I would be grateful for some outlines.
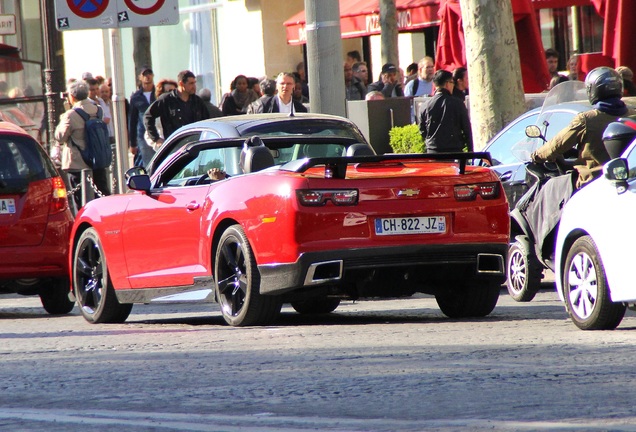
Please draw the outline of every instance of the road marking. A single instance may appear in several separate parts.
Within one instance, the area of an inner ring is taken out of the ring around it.
[[[75,410],[52,409],[48,410],[37,409],[3,408],[0,412],[0,419],[10,419],[26,422],[54,423],[59,426],[63,424],[74,424],[86,426],[107,425],[116,425],[128,427],[165,428],[173,430],[235,432],[249,430],[255,432],[305,432],[309,430],[327,430],[335,432],[354,431],[418,431],[434,428],[438,428],[530,431],[543,429],[564,431],[593,430],[606,430],[630,432],[636,432],[636,417],[592,422],[584,419],[579,423],[563,421],[505,421],[481,419],[447,420],[442,419],[436,420],[363,419],[278,416],[271,413],[264,413],[252,415],[229,415],[207,414],[162,413],[130,411],[111,411],[107,410],[82,412]]]

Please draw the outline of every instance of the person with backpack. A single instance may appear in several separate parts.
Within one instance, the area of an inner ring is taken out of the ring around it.
[[[71,108],[61,115],[60,121],[55,130],[54,138],[62,147],[61,168],[67,175],[71,189],[75,191],[73,198],[78,210],[82,205],[81,199],[82,195],[81,188],[76,187],[81,184],[81,170],[91,170],[89,173],[96,188],[104,195],[110,195],[110,176],[109,169],[112,158],[112,149],[109,156],[106,148],[110,149],[107,127],[103,121],[99,121],[102,115],[100,107],[88,99],[89,87],[84,81],[72,81],[67,88],[67,98]],[[89,139],[94,146],[89,146]],[[106,139],[105,143],[97,141]],[[101,134],[101,138],[94,137]],[[88,197],[93,196],[89,192]]]
[[[434,90],[433,81],[433,77],[435,72],[434,67],[434,62],[432,58],[427,56],[418,61],[418,73],[417,78],[409,81],[406,85],[404,91],[404,96],[410,97],[431,96]]]

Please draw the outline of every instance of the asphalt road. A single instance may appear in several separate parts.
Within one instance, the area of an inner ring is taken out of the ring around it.
[[[617,331],[581,332],[570,322],[554,291],[544,290],[530,304],[515,303],[503,290],[498,307],[489,317],[477,320],[450,320],[442,315],[432,297],[424,296],[401,300],[344,302],[333,315],[312,318],[302,317],[286,306],[277,325],[259,328],[233,328],[225,326],[216,305],[183,305],[135,306],[127,323],[116,325],[89,325],[74,311],[70,316],[50,317],[40,308],[38,298],[0,296],[0,430],[5,431],[268,431],[367,431],[477,430],[636,431],[635,385],[636,314],[630,311]]]

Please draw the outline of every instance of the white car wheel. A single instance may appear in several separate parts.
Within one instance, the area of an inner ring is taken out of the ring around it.
[[[625,304],[612,302],[603,265],[594,242],[589,236],[584,236],[574,242],[567,256],[563,280],[564,297],[569,315],[577,327],[585,330],[614,329],[620,324],[624,315],[626,308]]]

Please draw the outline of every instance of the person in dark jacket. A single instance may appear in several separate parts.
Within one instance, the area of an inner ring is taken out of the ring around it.
[[[421,114],[420,127],[420,133],[425,141],[426,153],[461,152],[466,146],[469,152],[473,151],[472,131],[466,107],[462,101],[452,95],[454,85],[453,76],[449,71],[439,70],[434,74],[433,81],[436,87],[436,92],[430,99]]]
[[[295,78],[293,73],[283,72],[278,75],[276,82],[277,93],[272,96],[263,96],[249,106],[247,114],[270,113],[275,113],[279,112],[284,113],[307,112],[307,109],[301,102],[293,100],[293,93],[295,86]]]
[[[215,118],[220,117],[224,115],[220,108],[219,108],[211,102],[211,93],[210,89],[204,88],[198,92],[199,97],[203,100],[209,112],[210,118]]]
[[[133,154],[135,154],[135,165],[141,164],[147,165],[156,151],[146,143],[144,136],[146,129],[143,122],[144,115],[150,104],[156,100],[154,82],[154,75],[152,69],[148,68],[143,68],[139,75],[140,88],[130,96],[130,110],[128,118],[128,130],[129,146]]]
[[[180,127],[195,122],[209,118],[209,114],[208,109],[204,102],[196,93],[196,78],[192,71],[185,70],[178,73],[178,88],[162,95],[154,102],[150,106],[144,116],[144,125],[151,140],[155,143],[155,148],[159,145]],[[159,135],[155,123],[155,118],[160,118],[163,129],[164,139]]]
[[[379,80],[370,84],[367,88],[367,92],[378,91],[382,92],[385,98],[405,96],[402,85],[397,77],[399,72],[397,68],[394,64],[388,63],[382,66],[381,74]]]

